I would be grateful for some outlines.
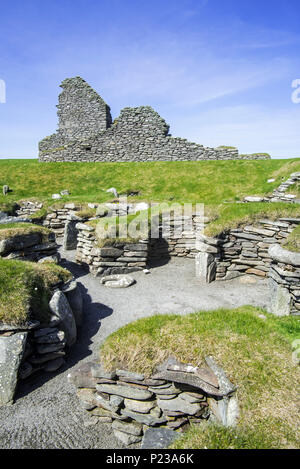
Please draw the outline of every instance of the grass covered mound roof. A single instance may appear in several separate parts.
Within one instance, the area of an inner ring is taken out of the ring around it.
[[[71,279],[72,275],[66,270],[58,266],[54,263],[36,263],[0,259],[0,323],[9,324],[16,326],[21,326],[25,324],[30,320],[38,320],[42,322],[46,321],[50,316],[50,312],[48,304],[51,296],[51,287],[60,282],[65,282]]]
[[[46,239],[51,232],[52,231],[42,226],[37,225],[29,223],[11,223],[7,224],[0,224],[0,241],[4,239],[12,238],[16,236],[28,235],[35,233],[39,233],[43,236],[41,237]]]
[[[101,361],[106,368],[121,368],[144,373],[150,377],[157,365],[163,362],[168,356],[173,355],[179,360],[197,366],[202,364],[205,356],[212,355],[223,368],[232,382],[237,385],[241,414],[240,422],[235,430],[208,426],[205,430],[194,427],[180,440],[175,444],[177,448],[226,448],[230,447],[257,448],[299,448],[299,429],[298,394],[300,370],[292,361],[292,341],[300,336],[300,320],[294,317],[279,318],[265,313],[266,319],[260,318],[262,310],[250,306],[232,310],[223,309],[210,312],[201,312],[185,316],[173,315],[159,315],[137,321],[120,329],[107,338],[101,349],[100,356]]]

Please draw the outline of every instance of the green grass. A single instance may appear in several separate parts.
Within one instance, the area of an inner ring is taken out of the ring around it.
[[[284,217],[300,218],[300,204],[282,203],[265,203],[232,204],[224,204],[217,206],[212,205],[205,207],[205,214],[209,216],[212,220],[206,228],[205,233],[209,236],[215,236],[225,231],[252,223],[260,219],[266,218],[272,220],[277,220]]]
[[[46,263],[42,264],[11,260],[5,260],[0,258],[0,323],[10,324],[16,326],[24,325],[29,320],[38,320],[45,323],[50,317],[50,312],[48,304],[51,297],[51,287],[61,281],[65,282],[73,276],[66,270],[53,263]]]
[[[288,237],[284,243],[283,242],[283,247],[288,250],[291,251],[296,252],[300,252],[300,224],[298,227],[294,229],[292,233],[290,233]]]
[[[135,214],[124,216],[110,217],[92,220],[88,222],[88,225],[95,227],[95,231],[98,247],[113,245],[120,242],[133,243],[137,242],[141,239],[148,238],[151,225],[151,217],[156,215],[157,212],[154,207],[152,212],[151,209],[142,211]],[[135,232],[130,232],[132,228]]]
[[[44,227],[29,223],[10,223],[8,224],[0,224],[0,241],[4,239],[11,238],[17,236],[26,235],[36,233],[40,233],[43,239],[47,240],[48,236],[52,231]]]
[[[284,203],[258,203],[240,204],[234,203],[241,200],[247,195],[268,195],[294,172],[300,171],[300,159],[287,159],[289,160],[227,161],[172,162],[126,163],[40,163],[36,160],[0,160],[0,184],[7,184],[14,190],[5,197],[0,194],[0,205],[11,211],[14,203],[24,199],[38,200],[44,203],[44,208],[35,214],[34,218],[44,217],[51,206],[61,207],[67,202],[74,202],[82,207],[79,214],[85,217],[95,217],[95,210],[87,207],[87,202],[102,203],[111,199],[112,195],[105,192],[114,185],[120,193],[127,194],[136,191],[140,194],[129,198],[130,201],[141,200],[152,202],[204,203],[206,215],[210,216],[213,221],[207,229],[207,234],[212,236],[228,229],[252,222],[262,217],[275,218],[289,216],[296,217],[300,216],[299,205]],[[57,203],[52,200],[51,195],[67,188],[71,194]],[[289,189],[300,196],[298,184]],[[266,181],[272,178],[276,181],[270,184]]]
[[[294,317],[279,318],[268,314],[257,308],[247,306],[232,310],[222,309],[210,312],[201,312],[185,316],[171,315],[159,315],[137,321],[120,329],[107,338],[100,351],[101,361],[107,369],[121,368],[144,373],[149,377],[157,365],[170,355],[174,355],[181,361],[199,366],[203,363],[205,356],[212,355],[225,370],[230,380],[238,386],[238,395],[241,413],[240,421],[236,429],[224,429],[217,426],[208,426],[206,430],[194,427],[175,444],[175,448],[266,448],[299,448],[299,429],[298,394],[300,370],[292,361],[292,350],[291,343],[300,336],[300,320]],[[263,312],[267,319],[258,317]]]
[[[300,170],[300,160],[295,158],[290,160],[230,161],[170,162],[125,163],[40,163],[35,160],[0,160],[0,185],[8,184],[13,191],[5,197],[0,194],[0,204],[12,200],[17,201],[21,199],[36,197],[42,200],[49,200],[52,194],[68,188],[72,195],[63,199],[68,201],[77,200],[83,202],[100,202],[108,200],[112,196],[104,191],[113,186],[122,194],[137,190],[141,194],[134,199],[157,201],[175,200],[181,202],[219,204],[226,200],[234,200],[241,199],[247,195],[262,195],[270,192],[292,173]],[[268,185],[267,180],[274,177],[277,181]]]

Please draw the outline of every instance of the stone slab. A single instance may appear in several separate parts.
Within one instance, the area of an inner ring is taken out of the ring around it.
[[[17,384],[19,367],[20,367],[24,352],[28,333],[26,332],[20,332],[22,333],[17,333],[9,337],[0,337],[0,406],[8,404],[12,404]]]

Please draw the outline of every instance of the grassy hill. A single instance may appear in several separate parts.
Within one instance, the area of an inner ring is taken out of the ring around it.
[[[0,160],[0,185],[8,184],[13,191],[5,198],[0,194],[0,203],[34,197],[45,200],[51,198],[52,194],[66,189],[70,191],[72,195],[67,199],[90,202],[102,202],[112,197],[104,191],[113,186],[121,193],[140,192],[136,199],[156,201],[170,201],[215,204],[242,199],[246,195],[259,195],[269,193],[293,172],[300,171],[300,158],[289,160],[231,161],[171,162],[127,163],[40,163],[36,160]],[[275,182],[270,184],[266,182],[271,178],[275,178]]]
[[[25,199],[37,199],[44,202],[44,207],[36,216],[45,216],[47,207],[55,204],[50,195],[67,189],[71,194],[54,205],[59,205],[70,201],[80,203],[82,212],[88,216],[87,202],[104,202],[112,199],[112,194],[105,191],[114,186],[120,194],[137,193],[128,200],[142,200],[150,202],[158,202],[201,203],[205,204],[205,212],[213,221],[207,229],[207,234],[215,235],[228,228],[253,221],[257,218],[268,217],[275,219],[283,216],[300,217],[300,205],[285,203],[262,203],[240,204],[234,203],[249,195],[268,195],[294,172],[300,171],[300,159],[299,159],[244,161],[158,162],[140,163],[40,163],[36,160],[0,160],[0,186],[6,184],[13,190],[6,196],[0,195],[0,211],[13,212],[15,202]],[[300,186],[296,184],[289,190],[300,197]],[[275,179],[273,183],[268,183],[268,179]]]

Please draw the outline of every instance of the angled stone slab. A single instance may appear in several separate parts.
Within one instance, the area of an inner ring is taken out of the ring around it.
[[[270,299],[268,307],[268,312],[275,315],[280,317],[285,316],[289,316],[291,313],[291,306],[292,302],[291,295],[288,288],[285,288],[285,284],[281,284],[274,280],[273,275],[269,279],[269,285]]]
[[[9,337],[0,337],[0,406],[8,404],[12,404],[17,384],[18,374],[25,348],[28,332],[20,332],[22,333],[17,333]]]
[[[279,244],[274,244],[272,245],[271,245],[268,252],[270,257],[274,260],[278,262],[300,267],[300,253],[293,252],[282,248]]]
[[[194,415],[201,410],[201,407],[199,403],[190,403],[185,400],[180,398],[180,396],[173,399],[167,400],[158,399],[157,402],[158,407],[161,408],[163,412],[169,411],[174,412],[181,412],[188,415]]]
[[[127,418],[131,418],[133,420],[146,425],[149,426],[153,426],[160,425],[166,422],[167,421],[166,417],[162,416],[163,417],[155,417],[157,416],[150,414],[153,410],[148,414],[143,414],[136,412],[130,411],[126,409],[121,409],[121,415]]]
[[[72,310],[68,301],[64,293],[60,291],[56,291],[52,297],[50,301],[49,306],[51,311],[60,321],[60,328],[65,332],[66,342],[68,347],[70,347],[76,342],[77,338],[77,329],[75,319]]]
[[[167,370],[165,364],[164,369],[160,366],[158,372],[152,377],[155,379],[164,379],[176,383],[180,383],[189,385],[193,388],[203,391],[207,394],[221,397],[227,394],[216,387],[209,384],[198,376],[192,373],[188,373],[184,372]]]

